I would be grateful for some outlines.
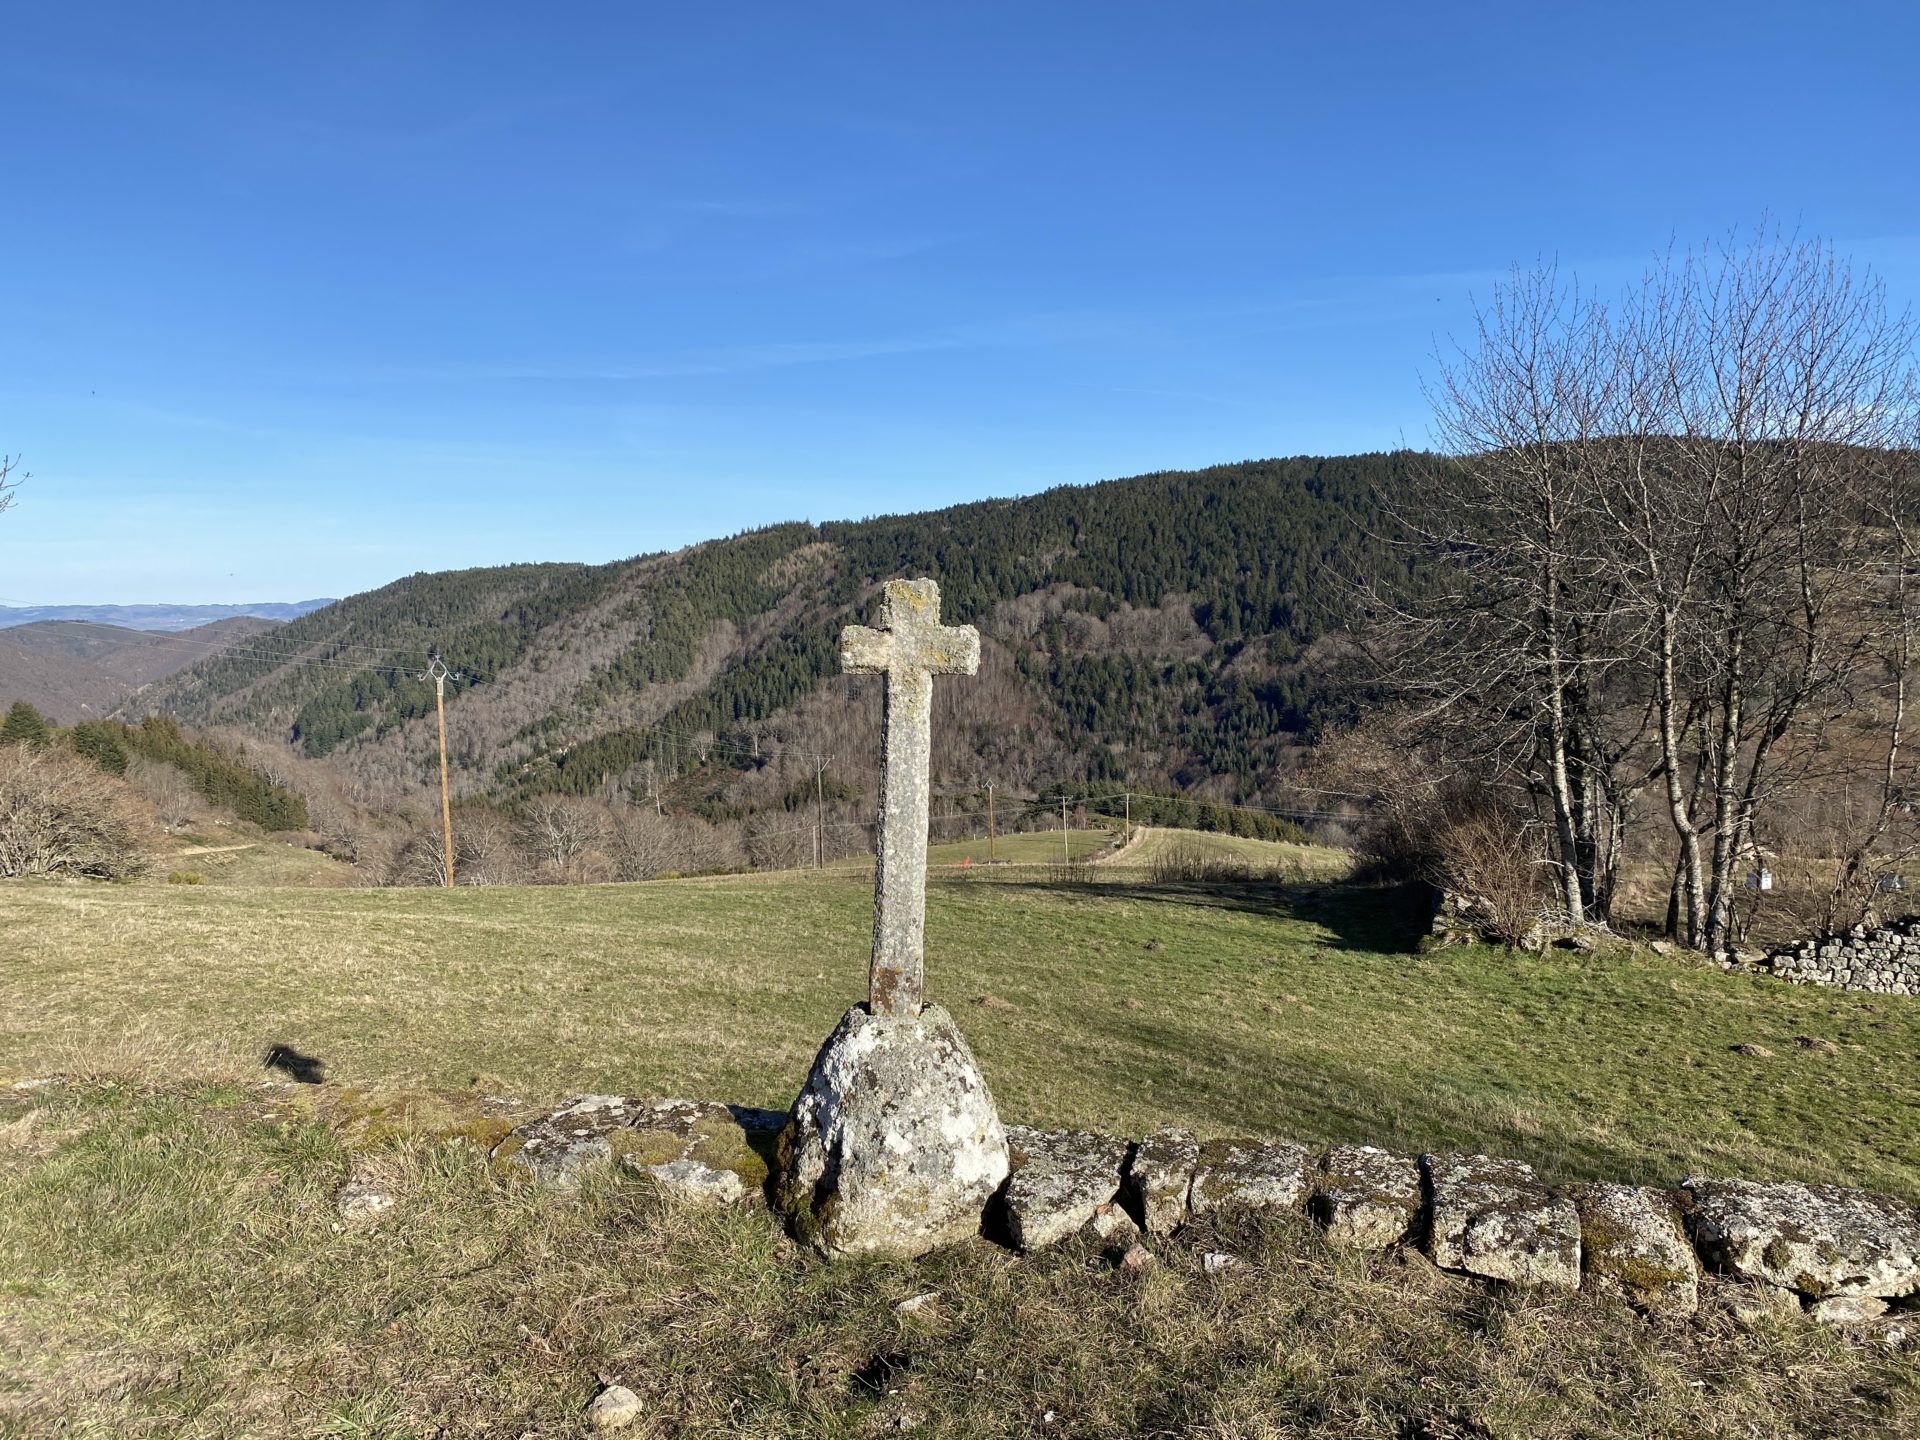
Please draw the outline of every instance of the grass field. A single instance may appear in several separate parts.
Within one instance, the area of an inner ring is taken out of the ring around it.
[[[794,1252],[760,1216],[689,1216],[607,1177],[566,1198],[499,1182],[461,1146],[383,1141],[357,1155],[291,1091],[262,1085],[261,1056],[277,1044],[321,1061],[332,1081],[373,1090],[478,1085],[539,1101],[586,1089],[787,1105],[823,1035],[863,987],[871,893],[853,869],[620,886],[433,890],[17,883],[0,889],[6,998],[0,1028],[0,1437],[574,1437],[598,1376],[619,1376],[648,1402],[642,1435],[1057,1435],[1470,1437],[1920,1435],[1920,1361],[1802,1323],[1741,1318],[1720,1286],[1697,1325],[1664,1332],[1586,1299],[1496,1293],[1438,1273],[1417,1258],[1334,1254],[1304,1224],[1195,1231],[1136,1280],[1077,1247],[1019,1262],[979,1242],[914,1264],[818,1263]],[[1138,1132],[1154,1124],[1421,1148],[1463,1145],[1530,1160],[1552,1177],[1671,1181],[1693,1171],[1839,1180],[1920,1199],[1920,1005],[1695,970],[1642,953],[1519,955],[1480,947],[1411,954],[1393,895],[1339,885],[1152,886],[1126,858],[1094,878],[935,884],[929,895],[929,988],[959,1015],[1007,1119]],[[374,1232],[341,1227],[331,1195],[351,1167],[370,1168],[402,1201]],[[1244,1256],[1240,1269],[1209,1276],[1200,1257],[1216,1247]],[[894,1302],[933,1289],[941,1295],[917,1320],[894,1314]],[[68,1085],[9,1092],[5,1080],[58,1071]]]
[[[1920,1198],[1919,1005],[1687,968],[1649,956],[1514,955],[1478,947],[1415,955],[1396,949],[1389,897],[1369,890],[1173,887],[1113,883],[934,885],[929,898],[928,984],[960,1017],[1009,1119],[1137,1130],[1173,1120],[1213,1134],[1251,1132],[1408,1146],[1473,1145],[1529,1160],[1556,1177],[1671,1181],[1696,1170],[1849,1181]],[[432,891],[18,884],[0,892],[10,1002],[0,1017],[0,1056],[14,1073],[110,1067],[116,1052],[148,1053],[241,1074],[275,1043],[319,1057],[342,1082],[489,1085],[540,1098],[580,1089],[682,1094],[777,1106],[788,1104],[821,1037],[863,991],[871,895],[859,873],[798,874],[605,886]],[[1795,1044],[1801,1034],[1835,1043],[1837,1054]],[[1743,1041],[1767,1047],[1771,1059],[1731,1053]]]
[[[1318,846],[1259,840],[1214,833],[1140,826],[1138,837],[1114,863],[1152,868],[1157,861],[1191,856],[1206,860],[1223,860],[1243,865],[1255,876],[1270,874],[1329,879],[1344,875],[1352,864],[1348,852]]]

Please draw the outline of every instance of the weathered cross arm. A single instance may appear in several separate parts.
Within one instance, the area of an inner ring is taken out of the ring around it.
[[[932,677],[936,674],[974,674],[980,657],[979,633],[971,626],[946,627],[939,624],[940,592],[932,579],[886,582],[879,627],[849,626],[842,632],[841,663],[845,672],[885,674],[881,820],[876,850],[875,910],[869,1005],[875,1015],[916,1015],[923,1001],[925,892],[929,812]]]

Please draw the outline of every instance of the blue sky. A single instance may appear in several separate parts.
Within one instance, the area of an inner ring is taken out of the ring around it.
[[[1545,253],[1605,286],[1660,248],[1777,216],[1875,266],[1902,304],[1920,299],[1919,6],[1887,4],[860,5],[110,5],[8,6],[0,155],[0,451],[21,453],[33,477],[0,524],[0,603],[260,600],[351,593],[415,570],[534,559],[608,560],[786,518],[839,518],[1255,456],[1378,449],[1428,438],[1421,376],[1505,267]]]

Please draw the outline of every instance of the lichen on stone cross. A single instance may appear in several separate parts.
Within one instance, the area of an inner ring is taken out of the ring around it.
[[[972,627],[939,624],[940,595],[933,579],[888,581],[885,586],[879,627],[849,626],[842,632],[841,666],[848,673],[885,673],[886,685],[883,715],[881,817],[877,846],[874,923],[869,1005],[874,1015],[916,1016],[923,1001],[925,889],[929,816],[932,678],[936,674],[974,674],[980,653],[978,632]]]

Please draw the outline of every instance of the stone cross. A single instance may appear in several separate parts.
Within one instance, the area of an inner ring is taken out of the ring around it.
[[[869,1007],[874,1016],[915,1016],[920,1012],[923,991],[925,890],[929,818],[932,680],[934,674],[975,674],[980,659],[979,635],[972,626],[949,627],[939,624],[940,596],[932,579],[887,581],[878,629],[853,625],[842,631],[841,666],[848,673],[885,673],[887,680],[883,713],[881,823],[878,836]]]

